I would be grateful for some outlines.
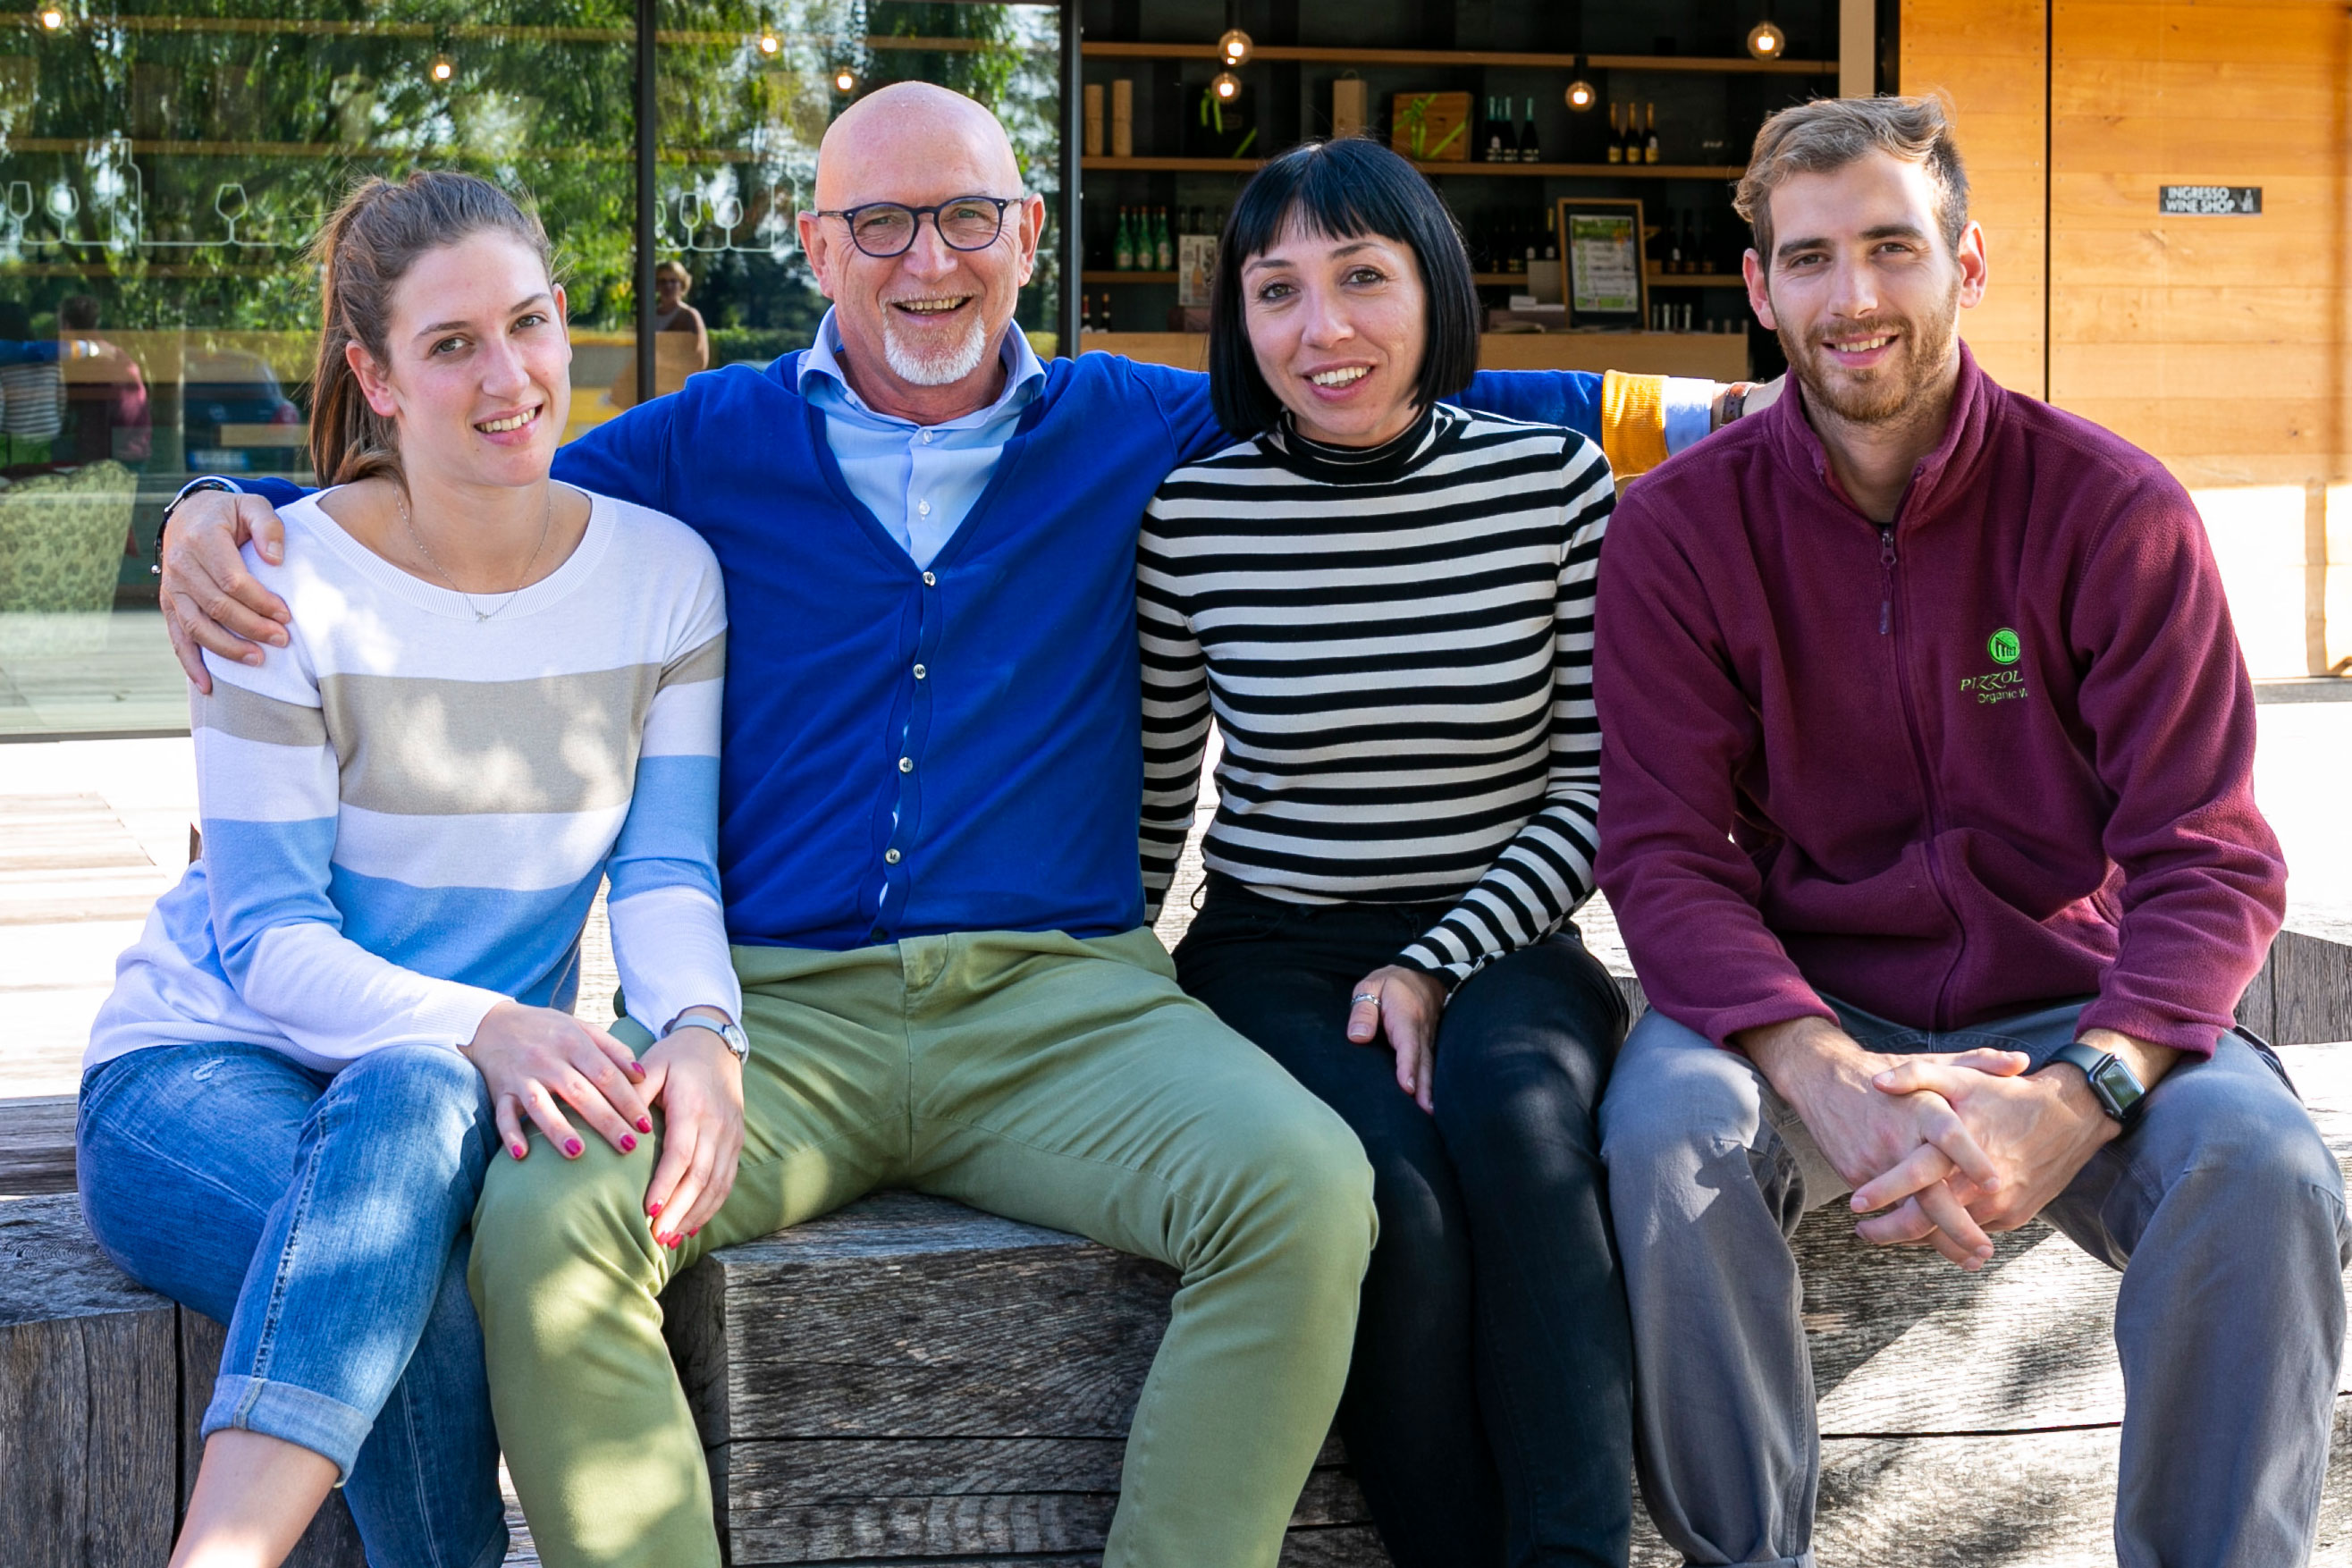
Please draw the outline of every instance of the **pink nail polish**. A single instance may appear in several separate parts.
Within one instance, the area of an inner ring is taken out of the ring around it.
[[[510,1153],[512,1158],[519,1161],[524,1158],[527,1151],[524,1143],[518,1142],[510,1146]]]
[[[663,1208],[663,1204],[657,1201],[647,1203],[646,1208],[649,1217],[658,1217]]]
[[[688,1237],[691,1237],[698,1235],[701,1226],[697,1226],[690,1229],[685,1233]]]
[[[578,1138],[567,1139],[564,1147],[564,1152],[568,1156],[575,1158],[581,1155],[583,1151],[583,1146]]]
[[[620,1142],[620,1147],[624,1152],[633,1152],[636,1145],[635,1137],[625,1133]]]
[[[641,1117],[635,1124],[638,1131],[650,1134],[652,1128],[649,1117]]]

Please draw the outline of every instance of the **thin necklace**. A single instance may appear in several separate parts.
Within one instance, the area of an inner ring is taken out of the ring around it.
[[[481,609],[472,595],[458,586],[435,556],[414,526],[405,498],[404,486],[395,488],[395,502],[404,528],[426,561],[454,593],[458,593],[474,613],[478,623],[486,622],[503,612],[530,584],[531,571],[540,556],[551,529],[552,487],[551,482],[547,487],[541,532],[522,572],[522,584],[511,592],[494,608],[487,612]]]

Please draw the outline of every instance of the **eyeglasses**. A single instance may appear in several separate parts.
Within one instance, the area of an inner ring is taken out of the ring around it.
[[[959,251],[979,251],[992,246],[1002,233],[1004,211],[1023,199],[970,195],[929,206],[914,207],[894,203],[874,203],[842,210],[819,210],[814,216],[845,219],[857,249],[869,257],[890,259],[906,252],[914,243],[922,216],[929,215],[943,243]]]

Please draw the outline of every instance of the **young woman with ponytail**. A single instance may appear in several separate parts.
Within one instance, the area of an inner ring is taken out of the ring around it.
[[[484,180],[435,172],[358,186],[320,235],[323,326],[312,389],[311,459],[327,489],[288,508],[282,562],[247,550],[247,569],[299,609],[299,626],[253,662],[211,661],[212,693],[192,696],[204,851],[123,958],[86,1058],[78,1138],[84,1207],[99,1242],[134,1278],[229,1326],[200,1469],[173,1565],[274,1565],[289,1552],[331,1487],[342,1485],[373,1568],[488,1568],[507,1551],[479,1328],[467,1293],[467,1226],[489,1158],[577,1159],[592,1133],[647,1167],[648,1245],[697,1226],[725,1198],[741,1134],[738,1008],[714,870],[723,601],[709,549],[671,517],[550,481],[570,402],[564,301],[539,223]],[[634,1016],[670,1025],[645,1057],[570,1016],[588,906],[607,878],[615,954]]]

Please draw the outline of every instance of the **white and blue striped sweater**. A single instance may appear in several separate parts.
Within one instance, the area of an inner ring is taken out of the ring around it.
[[[247,566],[292,607],[291,644],[254,668],[208,658],[215,691],[191,697],[205,853],[152,911],[93,1028],[86,1067],[149,1045],[228,1040],[257,1043],[326,1072],[389,1044],[464,1045],[499,1000],[569,1008],[577,994],[579,938],[600,880],[607,877],[615,955],[632,1015],[656,1030],[697,1003],[740,1011],[715,872],[724,603],[715,560],[698,536],[666,514],[599,496],[573,555],[486,622],[459,594],[415,578],[366,550],[308,499],[286,508],[287,561],[273,568],[247,550]]]

